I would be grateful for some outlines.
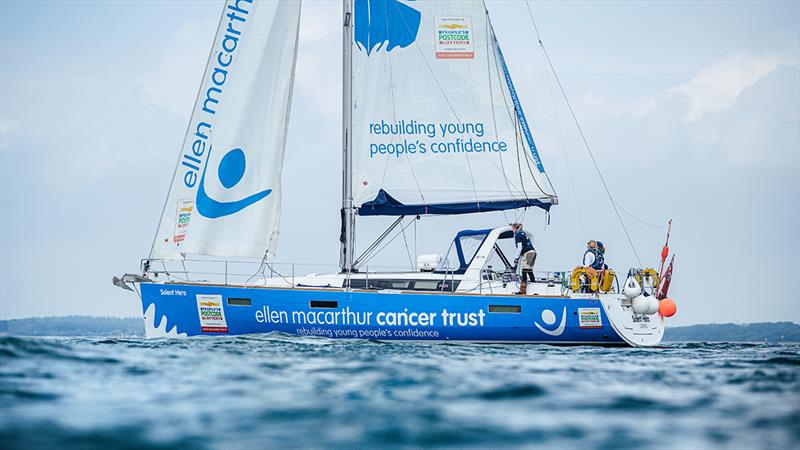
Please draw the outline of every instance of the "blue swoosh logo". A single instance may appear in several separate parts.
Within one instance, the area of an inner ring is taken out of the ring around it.
[[[564,331],[566,323],[567,310],[565,306],[562,314],[562,318],[560,323],[558,327],[554,330],[549,330],[543,327],[536,322],[533,322],[539,330],[544,333],[548,335],[556,337],[561,335]]]
[[[378,50],[385,45],[385,51],[389,52],[397,47],[404,48],[412,44],[416,39],[420,25],[421,13],[415,9],[396,0],[355,0],[354,8],[355,23],[354,38],[360,49],[369,55],[374,51]]]
[[[204,183],[208,164],[211,154],[211,147],[209,151],[203,170],[196,197],[196,205],[198,213],[204,217],[212,219],[218,218],[234,214],[255,203],[269,195],[273,189],[267,189],[251,195],[237,201],[229,202],[221,202],[209,197],[205,189]],[[245,167],[241,167],[242,172]]]

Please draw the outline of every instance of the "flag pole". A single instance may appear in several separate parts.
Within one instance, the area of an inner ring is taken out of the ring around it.
[[[666,237],[666,241],[661,253],[661,265],[658,274],[658,278],[655,288],[654,286],[654,291],[657,291],[662,279],[663,271],[666,259],[669,253],[669,240],[671,231],[672,219],[669,219],[668,224],[668,228]]]

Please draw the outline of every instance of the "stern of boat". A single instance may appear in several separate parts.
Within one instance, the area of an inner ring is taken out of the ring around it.
[[[665,329],[665,319],[657,312],[651,315],[634,313],[629,300],[621,296],[604,296],[600,300],[604,311],[616,333],[628,344],[635,347],[651,347],[659,345],[663,337]]]

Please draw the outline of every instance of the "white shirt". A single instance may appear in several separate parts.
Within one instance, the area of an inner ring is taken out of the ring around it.
[[[584,254],[583,265],[587,267],[590,266],[595,262],[596,258],[594,253],[592,252],[588,252]]]

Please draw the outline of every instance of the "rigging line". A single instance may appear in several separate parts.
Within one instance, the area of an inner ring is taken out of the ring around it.
[[[256,272],[246,280],[244,284],[246,285],[248,283],[260,273],[263,269],[267,263],[266,260],[267,262],[268,253],[265,252],[264,256],[262,258],[259,266]]]
[[[395,124],[397,123],[396,104],[395,88],[394,84],[392,58],[391,53],[386,52],[389,67],[392,102],[392,111]],[[408,154],[406,152],[405,157],[413,179],[423,203],[426,203],[425,197],[420,185]],[[385,179],[390,159],[390,155],[387,153],[386,161],[381,182],[381,187],[385,186]],[[389,29],[388,19],[388,15],[385,13],[385,23],[386,29]],[[394,136],[391,140],[394,141]]]
[[[419,220],[419,216],[417,216],[414,221],[414,261],[416,262],[418,258],[418,254],[417,243],[418,243],[417,238],[417,221]],[[415,272],[416,271],[416,267],[414,267]]]
[[[392,97],[392,106],[393,118],[395,122],[397,122],[395,106],[394,87],[391,55],[387,53],[388,62],[389,68],[389,75],[390,90]],[[381,189],[385,184],[385,180],[388,169],[389,161],[391,156],[387,152],[384,165],[384,169],[381,180],[380,185]],[[388,16],[384,13],[385,19],[385,25],[388,30]],[[394,142],[394,136],[390,137],[390,142]],[[371,6],[371,5],[368,1],[367,6],[368,10]]]
[[[548,72],[544,54],[541,54],[543,65],[545,72],[555,120],[559,131],[559,136],[561,145],[562,153],[564,157],[567,168],[572,194],[577,208],[581,229],[585,232],[586,227],[583,217],[582,211],[575,186],[573,173],[567,151],[564,136],[563,129],[560,123],[560,119],[555,99],[554,90],[552,85],[552,81],[550,77],[550,72]]]
[[[517,152],[519,152],[518,146],[520,140],[525,142],[522,132],[522,128],[518,121],[517,109],[515,105],[512,109],[508,103],[508,99],[503,91],[503,98],[509,118],[509,120],[513,122],[515,130],[515,145],[517,145]],[[530,166],[531,151],[525,152],[526,161],[531,177],[539,190],[544,194],[552,197],[556,195],[549,177],[545,171],[544,174],[553,193],[551,194],[545,191],[538,182]],[[498,78],[501,82],[501,86],[505,84],[505,79],[500,79],[500,68],[498,65],[500,61],[499,55],[496,50],[499,49],[499,43],[492,28],[491,39],[496,48],[494,53],[495,65],[498,74]],[[527,194],[524,188],[524,182],[522,178],[522,171],[518,155],[518,166],[523,193],[527,199]],[[489,22],[491,27],[491,19]],[[510,97],[510,89],[508,94]]]
[[[407,238],[405,233],[406,232],[401,230],[401,234],[402,233],[405,246],[409,260],[411,270],[414,271],[414,265],[408,243]],[[413,219],[412,219],[415,223],[417,221]]]
[[[590,147],[587,139],[578,120],[576,115],[558,75],[544,46],[529,3],[528,0],[524,0],[526,5],[533,25],[536,33],[538,42],[560,90],[578,130],[587,151],[610,201],[621,226],[640,267],[644,266],[643,265],[640,258],[622,218],[608,186]]]
[[[395,122],[397,122],[396,118],[396,114],[394,110],[394,106],[395,102],[393,85],[391,63],[391,58],[389,57],[389,64],[390,70],[389,68],[390,77],[389,77],[391,89],[390,90],[392,95],[393,117]],[[388,169],[389,161],[391,156],[387,153],[384,164],[384,168],[380,184],[381,189],[385,184],[385,180]],[[390,138],[390,142],[394,142],[394,137]]]
[[[491,52],[490,51],[490,39],[486,38],[486,43],[487,79],[488,83],[492,116],[495,137],[498,142],[500,138],[499,136],[496,117],[492,84],[493,79],[491,71],[491,65],[489,56]],[[514,198],[515,196],[512,190],[505,170],[503,158],[502,154],[497,154],[500,161],[500,169],[510,196]],[[488,10],[485,10],[487,33],[488,38],[488,30],[491,29],[491,24],[489,19]]]
[[[640,219],[624,209],[621,204],[617,203],[619,202],[614,201],[623,213],[624,213],[629,216],[633,219],[642,224],[647,226],[659,229],[667,229],[668,227],[666,226],[653,224]]]
[[[191,128],[195,114],[194,108],[199,101],[206,78],[206,76],[210,71],[211,63],[215,48],[215,44],[222,34],[221,20],[224,18],[227,11],[227,5],[223,5],[220,15],[220,24],[217,25],[217,29],[208,56],[202,78],[198,87],[192,112],[187,123],[186,129],[181,147],[181,149],[185,148]],[[172,187],[176,180],[182,157],[182,155],[179,151],[178,161],[175,166],[173,173],[162,209],[158,225],[155,232],[148,259],[153,258],[156,245],[159,239],[159,233],[161,229],[167,209],[172,191]],[[212,130],[209,130],[209,139],[211,134]]]
[[[525,161],[528,168],[528,172],[531,178],[541,192],[549,196],[554,197],[556,196],[555,190],[550,179],[546,171],[541,173],[543,173],[552,193],[548,193],[547,190],[543,189],[536,176],[531,166],[532,156],[532,152],[529,148],[529,151],[523,152]],[[527,144],[527,140],[523,134],[522,124],[518,122],[519,127],[517,131],[519,141],[523,144],[524,148]],[[525,114],[520,109],[520,113]],[[517,110],[515,106],[515,113]]]
[[[505,90],[501,88],[501,92],[505,107],[506,112],[508,115],[509,122],[516,123],[516,115],[511,112],[515,110],[509,106],[510,91],[507,97]],[[499,66],[499,57],[496,51],[493,53],[495,64],[495,69],[498,75],[498,80],[501,80],[501,76],[500,75],[501,69]],[[491,38],[494,45],[499,47],[499,43],[497,41],[492,28],[492,33]],[[489,19],[490,27],[491,25],[491,19]],[[504,83],[500,83],[502,87]],[[504,82],[506,80],[502,80]]]
[[[550,77],[550,72],[548,71],[544,53],[540,53],[540,54],[548,85],[548,90],[551,100],[554,116],[559,133],[562,153],[566,163],[572,194],[577,208],[581,229],[585,231],[586,228],[579,200],[577,195],[577,191],[575,187],[574,178],[566,148],[563,129],[560,123],[560,118],[557,109],[552,81]],[[531,9],[528,8],[529,14],[533,21]],[[540,41],[538,31],[537,29],[537,40]],[[549,175],[548,178],[548,182],[550,182]]]
[[[528,173],[531,179],[539,190],[541,192],[547,195],[555,195],[555,193],[549,194],[542,188],[535,176],[532,168],[530,164],[531,160],[530,152],[526,150],[523,154],[528,169]],[[522,133],[522,128],[521,123],[517,120],[515,123],[515,143],[517,148],[518,158],[518,165],[519,163],[519,145],[521,142],[524,148],[526,141]],[[519,171],[521,183],[523,183],[523,191],[527,200],[528,197],[524,189],[524,185],[522,175],[522,168],[520,163]],[[516,113],[516,106],[515,111]]]
[[[495,64],[498,75],[502,85],[506,85],[509,92],[508,95],[511,96],[510,87],[505,79],[500,79],[500,68],[498,65],[501,59],[499,47],[499,43],[492,27],[491,29],[491,39],[495,47],[494,57],[495,55]],[[540,191],[545,194],[551,197],[556,197],[555,189],[554,188],[547,172],[543,172],[552,192],[553,193],[549,193],[543,189],[536,180],[529,166],[529,170]],[[503,91],[503,96],[507,111],[511,120],[511,112],[512,108],[509,108],[508,100]],[[515,104],[513,109],[514,115],[513,122],[517,123],[517,108]],[[526,152],[526,158],[532,158],[533,149],[529,149],[530,151]],[[505,62],[503,62],[504,66],[503,70],[504,74],[507,70],[505,66]],[[519,135],[522,136],[521,123],[520,125]],[[524,113],[521,109],[519,112],[524,116]],[[491,28],[491,21],[489,17],[489,22]],[[508,76],[510,80],[510,72]]]
[[[520,162],[519,141],[520,141],[519,136],[517,132],[517,124],[516,115],[514,116],[515,144],[515,149],[517,157],[518,169],[519,176],[521,185],[521,188],[526,199],[528,198],[524,185],[524,182],[522,176],[522,167]]]
[[[418,41],[414,40],[413,44],[422,59],[440,91],[441,91],[443,97],[458,123],[463,126],[463,124],[451,103],[446,93],[431,67],[424,53],[420,47]],[[474,175],[472,171],[471,164],[468,156],[464,156],[466,160],[474,195],[475,195],[476,204],[480,204],[480,200],[478,196]],[[402,14],[401,17],[408,31],[412,31]]]
[[[361,262],[360,266],[362,266],[370,261],[381,252],[398,237],[403,233],[406,228],[417,220],[413,220],[401,228],[400,232],[397,234],[379,249],[373,252],[365,261]]]
[[[533,180],[537,187],[541,192],[546,193],[544,189],[542,189],[533,172],[533,170],[530,164],[531,159],[530,152],[524,152],[526,165],[527,165],[528,171],[531,178]],[[525,144],[524,136],[523,138],[522,134],[522,129],[520,123],[519,134],[519,139],[523,144],[523,148]]]
[[[531,166],[532,157],[529,151],[527,151],[523,153],[524,155],[525,161],[528,168],[528,172],[530,176],[534,183],[541,192],[549,196],[556,197],[555,190],[554,191],[552,184],[547,176],[546,171],[545,173],[549,186],[554,193],[550,194],[545,190],[544,190],[537,179]],[[527,141],[522,134],[523,132],[521,125],[518,130],[518,138],[520,142],[522,142],[524,148]],[[522,172],[520,169],[520,173]]]
[[[520,178],[521,188],[524,196],[527,200],[528,196],[524,186],[525,184],[522,175],[521,165],[519,155],[519,136],[517,126],[518,118],[516,112],[516,107],[512,108],[509,104],[509,100],[506,94],[505,90],[501,89],[501,92],[508,116],[514,127],[515,139],[515,149],[517,156],[517,167]],[[499,56],[495,50],[493,53],[495,62],[495,66],[501,86],[502,86],[505,81],[500,78]],[[491,38],[492,42],[496,48],[500,47],[492,28]],[[515,211],[515,223],[517,220],[517,214]],[[489,23],[491,27],[491,20],[489,17]],[[508,95],[510,96],[510,90]]]
[[[572,193],[576,206],[579,218],[581,229],[585,232],[586,229],[581,207],[574,181],[574,177],[566,146],[558,112],[556,105],[553,87],[549,72],[545,66],[546,77],[547,79],[549,91],[554,112],[554,116],[556,121],[562,148],[562,153],[564,157],[567,168]],[[543,64],[544,62],[544,55],[542,54]]]

